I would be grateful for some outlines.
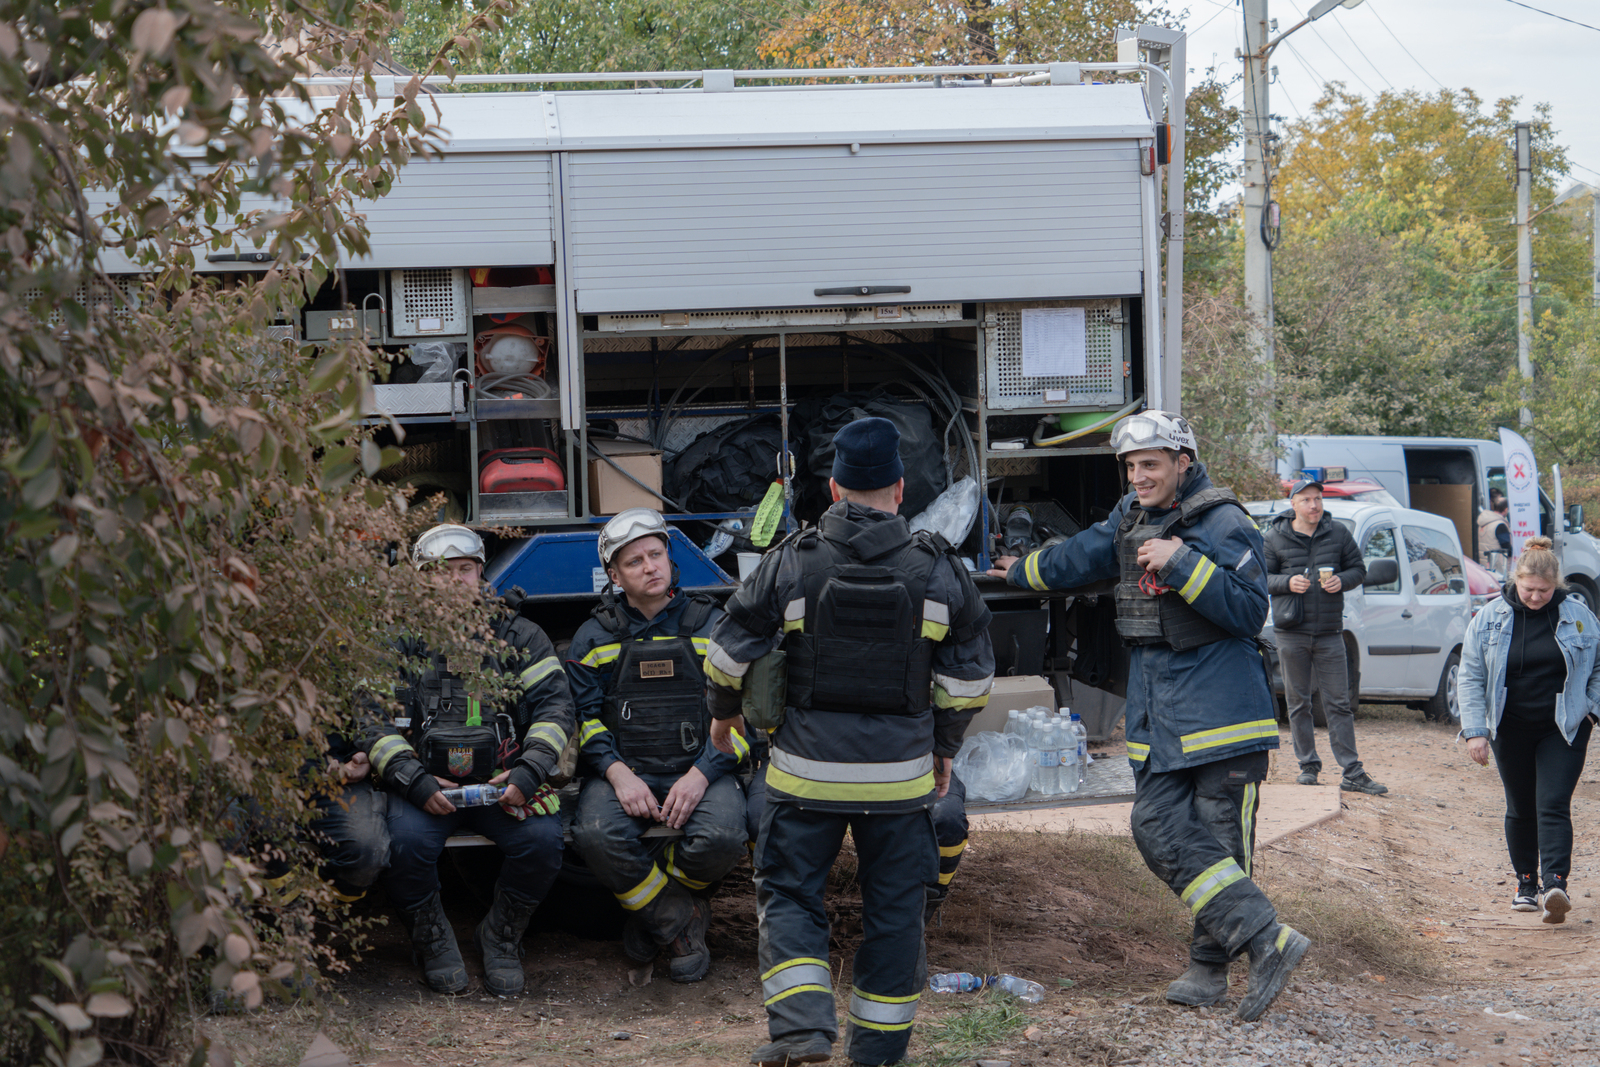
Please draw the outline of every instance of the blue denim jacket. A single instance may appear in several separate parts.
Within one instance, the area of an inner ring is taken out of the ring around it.
[[[1470,623],[1464,637],[1459,679],[1462,738],[1494,737],[1506,704],[1506,663],[1513,636],[1514,608],[1502,597],[1486,605]],[[1557,724],[1570,745],[1584,717],[1600,708],[1600,623],[1589,610],[1568,596],[1559,605],[1555,638],[1567,664],[1567,682],[1556,703]]]

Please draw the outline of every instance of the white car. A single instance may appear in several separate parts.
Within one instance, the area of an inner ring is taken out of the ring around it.
[[[1366,585],[1344,591],[1344,638],[1353,690],[1367,703],[1401,703],[1424,711],[1428,718],[1442,721],[1459,718],[1458,675],[1462,639],[1473,612],[1461,547],[1454,523],[1431,513],[1391,505],[1325,498],[1326,513],[1352,533],[1369,570]],[[1291,509],[1286,499],[1245,504],[1265,535],[1274,520]],[[1275,651],[1271,656],[1276,692],[1284,691]],[[1313,700],[1316,725],[1326,725],[1319,701]],[[1261,635],[1271,643],[1274,630],[1270,616]]]

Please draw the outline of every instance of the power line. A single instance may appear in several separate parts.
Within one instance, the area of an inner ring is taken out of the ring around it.
[[[1373,63],[1341,20],[1334,20],[1350,41],[1357,51],[1392,91],[1395,88],[1393,84],[1378,66]]]
[[[1505,0],[1507,2],[1559,20],[1593,30],[1600,31],[1600,27],[1569,18],[1531,5],[1518,0]]]
[[[1447,87],[1425,67],[1420,62],[1410,51],[1383,19],[1376,5],[1369,5],[1368,10],[1377,17],[1380,23],[1401,48],[1424,73],[1442,89]]]

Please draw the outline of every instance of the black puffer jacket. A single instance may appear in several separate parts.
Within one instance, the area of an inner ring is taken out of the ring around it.
[[[1332,566],[1343,590],[1358,587],[1367,576],[1364,561],[1351,533],[1326,512],[1311,536],[1296,532],[1292,526],[1294,515],[1290,512],[1279,517],[1264,535],[1268,588],[1276,607],[1280,598],[1301,597],[1304,601],[1303,619],[1299,625],[1292,627],[1280,625],[1276,628],[1314,634],[1336,633],[1342,630],[1343,592],[1328,594],[1321,589],[1316,577],[1318,566]],[[1311,587],[1305,594],[1293,594],[1288,584],[1293,575],[1305,575],[1311,579]],[[1273,616],[1275,621],[1281,614],[1275,609]]]

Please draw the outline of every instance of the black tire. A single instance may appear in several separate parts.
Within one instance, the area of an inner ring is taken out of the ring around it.
[[[1579,601],[1593,613],[1600,608],[1600,594],[1597,590],[1594,582],[1585,577],[1578,575],[1571,575],[1566,578],[1569,584],[1568,597]]]
[[[1423,706],[1425,717],[1431,721],[1442,722],[1459,721],[1460,713],[1458,687],[1458,680],[1460,661],[1460,653],[1457,649],[1449,655],[1445,664],[1436,693]]]

